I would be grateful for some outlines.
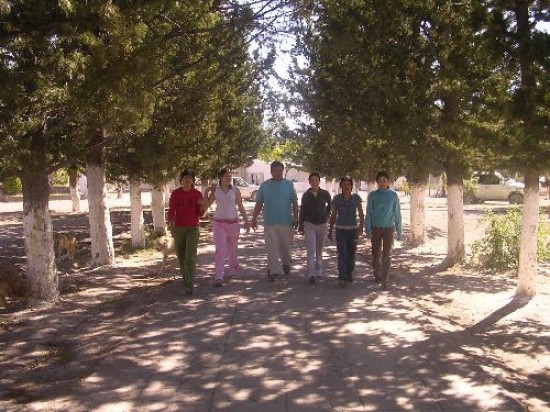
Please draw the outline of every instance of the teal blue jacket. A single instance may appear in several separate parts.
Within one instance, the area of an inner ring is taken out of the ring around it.
[[[368,236],[372,235],[372,228],[375,227],[388,228],[395,227],[398,239],[400,239],[402,234],[402,220],[399,199],[397,193],[390,189],[378,189],[368,194],[367,200],[367,209],[365,221],[365,231]]]

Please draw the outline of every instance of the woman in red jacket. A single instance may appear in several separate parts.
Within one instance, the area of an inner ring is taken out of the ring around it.
[[[175,242],[176,253],[180,267],[180,271],[183,279],[185,291],[187,295],[193,294],[194,282],[196,267],[197,252],[199,237],[199,217],[205,212],[204,201],[201,192],[194,188],[195,175],[193,171],[189,169],[185,169],[180,176],[180,187],[174,190],[171,195],[169,202],[168,219]]]

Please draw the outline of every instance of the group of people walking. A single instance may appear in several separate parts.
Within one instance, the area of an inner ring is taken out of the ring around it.
[[[240,230],[239,212],[243,220],[246,232],[257,229],[258,216],[263,212],[264,235],[267,258],[267,278],[273,282],[280,276],[289,274],[291,270],[291,247],[295,230],[304,235],[307,253],[307,279],[312,283],[323,277],[323,250],[326,239],[336,242],[338,261],[338,276],[340,285],[344,287],[353,281],[357,243],[363,231],[372,243],[373,272],[375,281],[387,289],[394,237],[402,238],[402,222],[398,194],[389,188],[389,178],[387,172],[378,172],[376,179],[378,189],[368,194],[366,216],[363,210],[361,197],[353,191],[353,180],[347,176],[340,179],[341,192],[332,198],[329,192],[320,187],[320,175],[312,172],[309,177],[310,188],[303,194],[300,206],[292,182],[284,178],[284,165],[276,161],[270,164],[272,178],[262,183],[258,191],[252,217],[249,223],[239,190],[231,185],[231,175],[229,169],[222,169],[218,175],[219,185],[207,189],[204,196],[194,186],[195,174],[187,168],[180,175],[180,187],[173,191],[169,201],[168,222],[175,241],[175,247],[186,294],[192,294],[195,274],[199,231],[199,217],[216,201],[216,208],[212,223],[215,248],[215,265],[214,284],[219,287],[224,283],[225,264],[227,260],[229,275],[237,275],[239,268],[237,249]]]

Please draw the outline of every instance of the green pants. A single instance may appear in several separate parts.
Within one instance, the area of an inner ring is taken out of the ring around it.
[[[199,237],[199,227],[174,227],[174,236],[176,253],[180,267],[180,272],[182,276],[185,287],[193,288],[196,269],[197,252]]]

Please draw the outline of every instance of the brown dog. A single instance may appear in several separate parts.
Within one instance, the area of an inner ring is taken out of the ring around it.
[[[21,276],[18,269],[15,266],[7,264],[0,264],[0,306],[7,307],[6,296],[24,296],[26,292],[26,289],[24,280]]]
[[[165,235],[160,237],[155,240],[155,248],[163,254],[163,262],[162,269],[164,269],[166,265],[167,261],[169,255],[175,254],[175,243],[172,237],[168,235]]]
[[[75,256],[77,247],[77,241],[75,236],[71,234],[57,234],[57,252],[59,257],[62,257],[64,250],[68,256],[73,260]]]

